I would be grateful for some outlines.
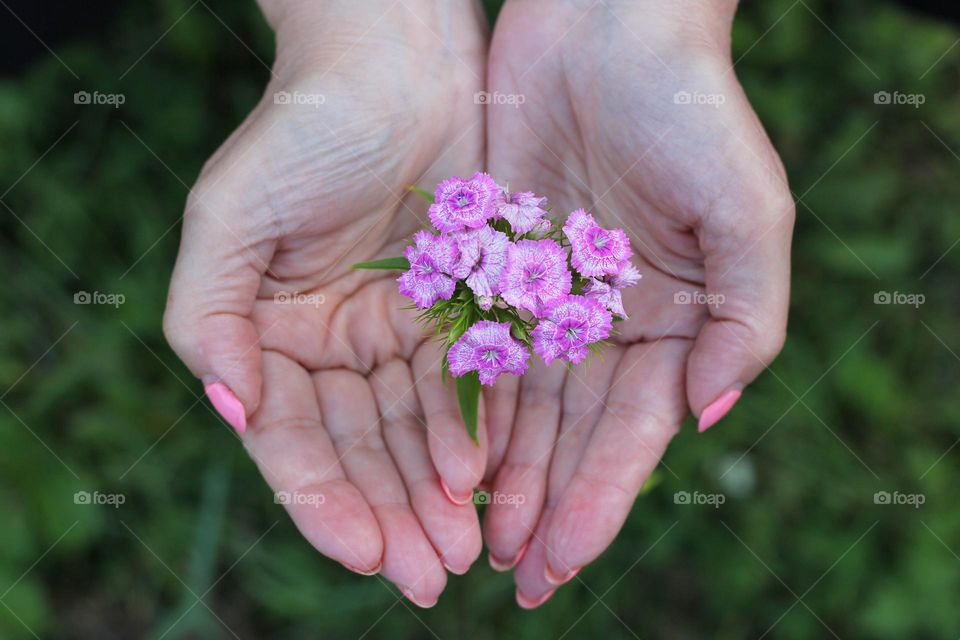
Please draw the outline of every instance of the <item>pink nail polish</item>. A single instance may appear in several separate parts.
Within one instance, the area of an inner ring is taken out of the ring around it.
[[[504,561],[497,558],[492,554],[488,554],[488,562],[493,569],[500,572],[508,571],[515,567],[523,558],[527,550],[529,543],[529,539],[519,550],[512,560],[508,561]]]
[[[455,504],[460,506],[465,505],[471,502],[473,497],[472,491],[468,496],[462,497],[455,496],[451,491],[442,478],[441,477],[440,482],[441,488],[448,499]]]
[[[516,601],[521,608],[528,610],[538,607],[547,601],[555,593],[555,589],[542,594],[539,598],[533,599],[527,598],[518,588],[515,593]]]
[[[241,402],[227,386],[220,382],[214,382],[204,386],[207,395],[214,407],[227,422],[239,433],[244,433],[246,429],[246,417],[244,408]]]
[[[371,576],[376,574],[380,571],[382,567],[382,563],[378,563],[374,568],[370,570],[366,570],[355,567],[345,562],[341,562],[342,565],[349,570],[363,576]]]
[[[702,433],[715,424],[725,416],[739,399],[742,393],[740,389],[731,389],[722,394],[703,410],[699,419],[698,427],[698,431]]]
[[[414,595],[412,590],[405,587],[400,587],[400,590],[404,595],[409,600],[419,607],[424,608],[431,608],[436,604],[436,600],[430,603],[422,603],[417,600]]]
[[[545,565],[544,577],[547,582],[555,586],[560,586],[572,580],[579,572],[580,568],[568,571],[565,575],[561,575],[553,571],[549,564]]]

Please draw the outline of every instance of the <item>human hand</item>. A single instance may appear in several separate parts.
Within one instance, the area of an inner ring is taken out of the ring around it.
[[[445,497],[435,467],[453,495],[468,496],[482,475],[486,450],[473,445],[459,424],[454,393],[442,385],[439,372],[440,353],[428,345],[397,292],[394,273],[351,271],[350,263],[401,254],[404,241],[425,221],[424,207],[406,186],[434,183],[451,174],[470,173],[482,163],[483,115],[472,99],[483,78],[486,41],[482,15],[476,6],[425,0],[315,3],[278,0],[262,3],[267,18],[277,33],[277,56],[269,86],[259,105],[207,163],[189,198],[163,326],[170,344],[205,386],[214,405],[237,430],[270,486],[287,501],[286,507],[301,532],[320,552],[360,573],[380,572],[420,606],[432,606],[446,583],[445,568],[462,574],[481,551],[479,524],[473,505],[457,505]]]
[[[623,296],[629,320],[617,325],[621,335],[599,360],[567,370],[561,365],[533,368],[518,383],[500,385],[486,396],[491,452],[485,478],[500,495],[526,498],[490,504],[483,528],[493,565],[503,570],[514,566],[519,604],[535,608],[607,547],[621,527],[638,492],[691,410],[703,431],[728,412],[742,390],[775,358],[784,340],[789,289],[789,252],[794,210],[782,165],[733,74],[728,38],[736,2],[585,1],[510,0],[497,22],[490,55],[489,90],[524,96],[519,106],[489,106],[488,168],[496,178],[510,177],[517,188],[550,196],[552,206],[563,215],[585,203],[602,225],[627,229],[643,279]]]

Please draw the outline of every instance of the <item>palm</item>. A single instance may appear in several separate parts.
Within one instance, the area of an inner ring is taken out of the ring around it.
[[[205,258],[187,243],[210,237],[200,227],[228,227],[224,242],[237,245],[232,264],[217,265],[231,274],[226,288],[232,299],[252,302],[205,319],[203,348],[215,352],[248,344],[233,357],[229,383],[254,410],[243,442],[307,539],[324,554],[364,573],[377,569],[421,606],[435,603],[446,582],[445,569],[463,573],[481,551],[479,524],[473,508],[455,505],[444,497],[431,456],[442,457],[450,476],[468,488],[477,482],[485,457],[449,419],[451,398],[439,379],[438,355],[427,345],[396,290],[395,274],[350,270],[351,263],[401,254],[404,242],[425,220],[425,205],[406,189],[411,184],[432,184],[451,174],[470,172],[482,163],[483,116],[472,102],[483,72],[482,31],[466,16],[466,34],[456,39],[454,53],[438,64],[424,64],[437,54],[413,49],[423,46],[444,50],[422,23],[423,38],[400,44],[393,38],[369,36],[369,42],[388,42],[389,51],[372,51],[364,45],[349,48],[333,65],[286,83],[271,82],[260,105],[206,166],[189,205],[178,272]],[[170,306],[178,301],[176,274]],[[167,328],[175,345],[179,327]],[[449,109],[450,101],[470,107]]]
[[[775,155],[762,158],[769,146],[732,73],[727,73],[722,60],[698,53],[668,56],[669,64],[637,42],[643,27],[603,7],[587,12],[567,6],[545,12],[538,1],[508,5],[498,25],[491,52],[490,89],[525,96],[520,108],[495,108],[490,116],[489,165],[494,176],[508,176],[516,188],[546,194],[560,216],[584,205],[605,225],[627,229],[643,281],[625,294],[624,306],[632,318],[618,325],[617,346],[606,351],[602,361],[564,371],[562,365],[533,371],[521,383],[511,430],[491,430],[491,451],[504,459],[493,464],[498,492],[524,494],[527,500],[520,509],[492,507],[484,527],[491,553],[506,566],[530,540],[515,575],[523,603],[536,604],[555,587],[543,578],[547,563],[557,575],[581,567],[598,556],[621,527],[636,494],[688,413],[688,357],[710,311],[705,304],[674,304],[710,300],[698,296],[709,285],[711,261],[732,261],[704,230],[706,215],[723,215],[722,206],[750,196],[736,192],[747,177],[772,172],[763,163],[778,167]],[[674,95],[683,91],[704,96],[723,95],[723,110],[707,104],[677,104]],[[562,393],[562,406],[548,409],[541,400]]]

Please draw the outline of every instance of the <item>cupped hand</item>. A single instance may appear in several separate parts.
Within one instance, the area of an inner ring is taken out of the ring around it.
[[[583,205],[605,226],[627,230],[643,280],[623,297],[629,320],[617,324],[616,344],[592,362],[568,370],[561,364],[533,369],[517,383],[500,385],[487,395],[490,458],[486,474],[495,493],[483,527],[494,567],[515,568],[518,602],[527,608],[539,605],[609,545],[621,527],[639,491],[690,411],[698,417],[701,431],[715,423],[780,350],[785,333],[789,286],[789,254],[794,208],[781,163],[735,77],[729,53],[729,31],[736,2],[570,1],[516,0],[507,3],[496,26],[490,55],[489,90],[514,97],[491,104],[487,137],[489,172],[519,189],[547,195],[559,216]]]
[[[459,421],[455,399],[440,380],[440,353],[425,340],[397,291],[396,273],[350,270],[351,263],[402,254],[405,242],[426,220],[424,203],[405,189],[412,184],[434,184],[451,174],[469,174],[482,164],[483,114],[473,97],[485,72],[485,28],[476,6],[426,0],[310,3],[264,2],[265,14],[277,33],[278,50],[271,81],[259,105],[207,163],[187,202],[180,250],[171,284],[164,326],[169,342],[195,375],[202,379],[215,406],[240,433],[243,443],[305,537],[322,553],[360,573],[380,572],[423,607],[435,603],[446,582],[446,571],[465,572],[481,550],[477,512],[466,503],[484,470],[486,450],[471,443]]]

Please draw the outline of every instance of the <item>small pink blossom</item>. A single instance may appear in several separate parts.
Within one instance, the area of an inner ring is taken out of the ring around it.
[[[466,228],[474,229],[484,226],[487,220],[496,217],[497,209],[503,198],[503,192],[490,176],[484,173],[476,173],[469,181],[456,177],[445,180],[438,185],[435,195],[435,203],[429,207],[429,216],[434,226],[442,232],[460,231]]]
[[[507,322],[478,321],[470,327],[448,351],[447,355],[450,374],[454,377],[459,377],[470,371],[478,371],[481,384],[492,385],[500,374],[506,373],[521,376],[526,369],[530,353],[527,347],[511,335],[511,325]]]
[[[406,248],[405,255],[410,265],[410,269],[399,276],[398,280],[400,293],[411,298],[419,309],[429,308],[439,299],[449,300],[454,292],[456,284],[452,275],[459,253],[455,240],[451,236],[433,234],[427,231],[421,231],[412,236],[415,244]]]
[[[508,304],[539,314],[545,305],[570,293],[572,278],[567,266],[566,253],[558,243],[549,239],[542,240],[521,240],[509,247],[507,253],[507,263],[501,279],[501,295]]]
[[[641,276],[637,269],[629,262],[624,262],[617,273],[611,276],[605,276],[601,278],[589,278],[584,290],[584,295],[589,298],[594,298],[610,311],[624,319],[628,318],[623,306],[621,290],[634,286],[639,280]]]
[[[588,277],[614,274],[618,271],[620,264],[632,257],[632,250],[625,232],[621,229],[605,230],[597,224],[592,215],[588,214],[581,208],[571,213],[563,227],[563,232],[571,242],[571,261],[575,269],[581,274]]]
[[[523,234],[533,230],[535,226],[541,231],[549,228],[549,221],[542,219],[547,212],[543,207],[546,201],[546,197],[539,197],[530,192],[518,192],[511,194],[499,208],[499,215],[509,221],[512,231],[518,234]],[[544,229],[540,223],[546,223],[546,229]]]
[[[549,366],[558,357],[575,364],[580,363],[589,353],[588,345],[607,338],[612,328],[612,316],[597,300],[581,296],[571,295],[549,307],[545,317],[541,319],[532,332],[533,348]]]
[[[500,278],[506,263],[507,250],[510,243],[508,237],[503,233],[495,230],[487,224],[479,228],[454,234],[461,255],[451,274],[458,279],[464,279],[469,288],[478,296],[491,297],[499,293]]]

